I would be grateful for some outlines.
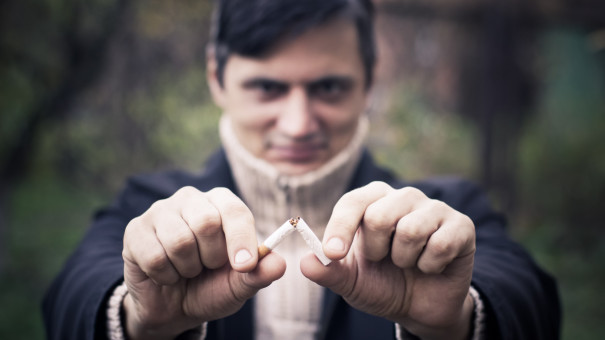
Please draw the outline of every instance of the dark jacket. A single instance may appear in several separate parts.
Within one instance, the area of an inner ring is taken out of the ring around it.
[[[415,186],[428,196],[442,201],[471,218],[476,226],[477,246],[472,284],[479,291],[486,306],[488,339],[559,339],[560,311],[557,289],[553,279],[538,268],[526,252],[506,236],[504,219],[491,209],[483,193],[475,185],[456,179],[436,179],[413,183],[400,182],[388,172],[377,167],[366,151],[351,183],[350,190],[362,186],[372,181],[383,181],[394,187]],[[43,302],[43,311],[48,339],[105,339],[105,320],[106,302],[114,287],[123,280],[123,261],[121,256],[124,230],[130,220],[146,211],[153,202],[167,197],[183,186],[193,186],[204,192],[216,187],[226,187],[237,193],[226,157],[222,149],[210,159],[203,175],[193,175],[177,171],[133,177],[113,205],[99,212],[84,238],[49,289]],[[324,300],[322,339],[394,339],[394,326],[389,321],[363,313],[348,306],[342,298],[328,291]],[[253,298],[239,311],[231,316],[208,324],[208,339],[253,339]]]

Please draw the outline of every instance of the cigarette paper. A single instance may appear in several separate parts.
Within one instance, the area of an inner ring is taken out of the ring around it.
[[[325,267],[326,266],[331,263],[331,260],[324,255],[323,248],[321,242],[310,228],[302,218],[297,218],[298,220],[295,228],[301,235],[307,244],[311,249],[316,256],[322,263]]]
[[[278,229],[274,232],[258,247],[259,259],[261,259],[265,256],[293,231],[296,229],[292,223],[293,219],[291,219],[282,224]]]
[[[259,261],[270,252],[293,231],[297,230],[319,260],[326,266],[331,263],[331,260],[325,256],[321,242],[302,218],[296,217],[297,218],[292,218],[284,223],[263,242],[258,248]]]

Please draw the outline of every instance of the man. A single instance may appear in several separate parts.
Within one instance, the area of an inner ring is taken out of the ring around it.
[[[556,289],[550,277],[539,270],[525,252],[506,237],[502,218],[491,210],[478,188],[458,180],[431,180],[418,183],[402,183],[374,165],[362,145],[367,126],[364,111],[371,82],[374,57],[371,4],[364,0],[323,0],[304,1],[220,0],[208,60],[208,80],[215,102],[224,112],[219,126],[223,147],[210,161],[204,174],[167,173],[133,178],[114,205],[100,213],[82,243],[48,293],[44,308],[49,338],[171,339],[176,338],[238,339],[374,339],[405,338],[442,339],[498,338],[507,339],[557,339],[560,312]],[[259,261],[257,245],[277,227],[292,216],[302,216],[323,241],[323,251],[334,262],[324,267],[297,236],[286,239],[276,250]]]

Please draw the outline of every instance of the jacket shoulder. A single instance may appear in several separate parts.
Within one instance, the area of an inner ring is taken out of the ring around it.
[[[203,171],[198,173],[194,173],[182,170],[169,170],[150,173],[139,174],[131,177],[127,180],[123,190],[117,198],[116,205],[134,210],[138,213],[141,213],[149,207],[155,201],[167,198],[183,187],[190,186],[202,191],[207,191],[216,187],[226,187],[233,190],[234,186],[230,168],[227,162],[223,151],[220,150],[209,158]]]

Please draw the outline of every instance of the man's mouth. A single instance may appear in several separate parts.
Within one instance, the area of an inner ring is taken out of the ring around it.
[[[315,161],[319,158],[320,154],[327,148],[324,144],[314,143],[307,143],[303,144],[281,145],[272,145],[269,150],[273,158],[279,161],[297,163],[307,163]]]

